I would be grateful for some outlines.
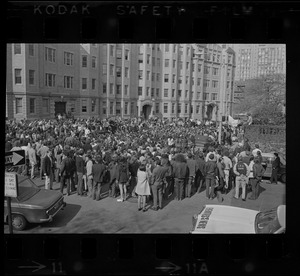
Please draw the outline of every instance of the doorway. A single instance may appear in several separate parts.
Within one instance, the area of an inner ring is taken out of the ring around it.
[[[56,117],[59,113],[61,115],[66,114],[66,102],[55,102],[55,115]]]
[[[142,108],[142,116],[143,116],[145,120],[149,119],[149,117],[151,113],[152,106],[150,105],[144,105]]]

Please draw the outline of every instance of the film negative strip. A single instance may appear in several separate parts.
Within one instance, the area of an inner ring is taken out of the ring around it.
[[[188,218],[179,217],[168,221],[168,212],[175,213],[182,209],[179,205],[168,211],[162,210],[157,211],[158,222],[152,212],[141,213],[144,217],[132,215],[138,207],[130,209],[129,217],[123,217],[116,207],[113,211],[102,207],[97,214],[85,206],[87,211],[78,218],[84,200],[72,201],[66,219],[51,227],[33,226],[24,232],[19,231],[9,234],[7,223],[4,227],[5,269],[6,275],[71,275],[75,274],[90,275],[132,274],[137,275],[175,275],[246,274],[255,275],[268,274],[291,275],[298,274],[299,252],[299,242],[298,225],[299,219],[297,201],[298,190],[297,183],[287,183],[281,196],[285,198],[281,201],[277,197],[274,202],[287,202],[287,225],[285,233],[281,235],[261,234],[229,234],[195,235],[188,232],[184,233],[176,226],[190,223],[191,230],[193,213],[186,212]],[[297,146],[294,142],[299,115],[297,111],[298,86],[300,21],[300,3],[289,1],[255,1],[239,3],[228,1],[79,1],[8,1],[6,19],[6,43],[65,44],[103,44],[107,43],[130,44],[144,43],[161,44],[198,44],[202,43],[219,44],[286,44],[286,61],[287,86],[288,116],[292,131],[287,136],[287,148],[291,149],[292,159],[287,168],[289,172],[288,182],[297,182],[297,160],[293,161]],[[102,215],[108,220],[114,221],[115,225],[98,233],[96,223],[106,225],[106,221],[99,219]],[[145,226],[161,224],[161,229],[153,232]],[[73,223],[74,229],[66,227],[69,222],[77,219],[78,223]],[[137,204],[137,199],[125,203]],[[88,224],[95,225],[94,229],[85,226]],[[272,197],[265,197],[266,201],[272,201]],[[173,230],[164,220],[174,226]],[[203,203],[199,202],[199,213]],[[144,218],[149,215],[150,223]],[[67,230],[59,231],[60,227]],[[209,218],[207,213],[203,216]]]

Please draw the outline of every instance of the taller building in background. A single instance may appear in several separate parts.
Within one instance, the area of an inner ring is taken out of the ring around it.
[[[235,72],[235,53],[232,48],[215,44],[7,44],[6,116],[10,118],[23,119],[54,118],[58,113],[63,114],[72,113],[75,117],[86,118],[92,116],[103,118],[118,116],[125,118],[141,116],[145,118],[156,116],[167,118],[175,117],[216,120],[221,111],[223,115],[232,113],[233,95],[233,83]]]
[[[263,75],[276,74],[286,74],[286,48],[284,44],[237,44],[235,48],[237,53],[236,76],[235,81],[250,79],[259,77]]]

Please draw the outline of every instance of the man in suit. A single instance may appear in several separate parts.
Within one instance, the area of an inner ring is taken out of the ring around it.
[[[95,200],[99,201],[100,199],[101,194],[101,190],[103,183],[103,178],[106,170],[106,166],[103,164],[101,156],[97,156],[96,158],[96,162],[92,167],[92,174],[94,182],[93,183],[92,195],[92,199]]]
[[[45,189],[49,189],[52,190],[53,184],[53,177],[54,161],[52,157],[52,149],[48,149],[48,151],[45,157],[44,158],[43,166],[43,170],[45,178]]]
[[[77,195],[83,196],[83,185],[82,187],[83,181],[84,168],[85,164],[83,158],[83,153],[84,153],[83,149],[79,149],[81,150],[78,150],[75,161],[76,166],[77,180],[78,178],[77,185]]]
[[[272,184],[277,184],[277,175],[280,168],[280,159],[278,153],[274,152],[276,153],[274,153],[275,157],[274,161],[272,163],[272,172],[271,176],[270,181]]]
[[[62,194],[65,182],[67,182],[67,195],[68,197],[71,193],[71,188],[70,181],[72,170],[72,166],[71,161],[69,155],[69,153],[66,149],[63,153],[63,159],[61,165],[61,169],[60,173],[61,179],[61,185],[60,190]]]

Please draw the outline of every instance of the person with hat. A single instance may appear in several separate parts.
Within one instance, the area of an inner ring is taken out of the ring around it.
[[[254,163],[252,167],[253,173],[253,178],[250,179],[251,183],[252,191],[252,195],[248,199],[255,200],[258,198],[259,194],[258,195],[259,189],[259,183],[261,182],[263,174],[264,174],[265,170],[260,162],[258,157],[255,157],[254,159]]]
[[[209,153],[211,154],[208,154],[208,160],[206,163],[204,173],[205,177],[206,189],[206,195],[207,199],[213,199],[214,197],[215,192],[214,190],[215,186],[216,176],[218,176],[218,170],[216,162],[216,158],[214,154],[213,153]]]
[[[245,163],[243,161],[243,157],[239,156],[238,159],[238,161],[234,166],[233,170],[236,176],[236,180],[235,195],[234,197],[237,199],[239,198],[239,193],[240,185],[242,188],[242,200],[245,201],[246,199],[246,186],[250,172],[249,166]]]

